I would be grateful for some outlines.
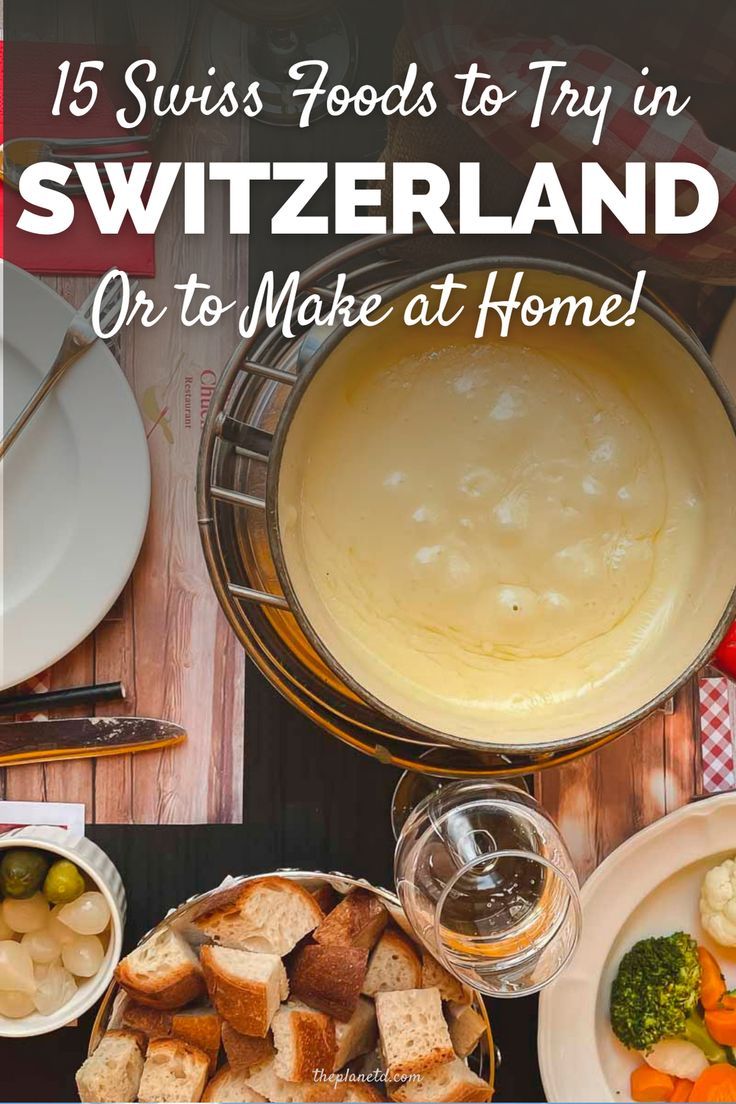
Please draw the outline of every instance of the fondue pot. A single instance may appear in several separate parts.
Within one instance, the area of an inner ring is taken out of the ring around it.
[[[413,687],[384,684],[358,660],[311,585],[309,565],[293,534],[302,467],[318,429],[320,396],[340,371],[348,371],[356,354],[368,356],[377,331],[351,331],[342,325],[309,331],[292,342],[262,328],[236,350],[214,394],[203,436],[198,477],[198,511],[204,549],[215,590],[234,628],[261,670],[284,695],[329,732],[386,761],[442,775],[513,773],[560,763],[599,746],[639,723],[710,662],[736,678],[736,558],[732,553],[736,524],[736,408],[698,339],[660,303],[649,297],[639,301],[632,355],[667,364],[673,384],[692,419],[694,437],[703,455],[705,520],[701,562],[686,594],[678,594],[679,609],[652,653],[645,650],[625,682],[605,693],[585,695],[565,717],[539,715],[527,730],[510,716],[507,734],[497,717],[488,731],[453,714],[454,707],[412,699]],[[302,293],[328,290],[337,273],[351,269],[350,289],[360,296],[380,288],[385,303],[400,302],[451,271],[459,277],[495,271],[534,273],[566,293],[620,294],[626,304],[632,290],[620,273],[558,259],[559,245],[545,246],[537,256],[468,257],[431,270],[408,273],[401,263],[385,259],[385,239],[351,245],[302,276]],[[589,330],[586,340],[608,342],[611,331]],[[437,463],[451,443],[437,442]]]

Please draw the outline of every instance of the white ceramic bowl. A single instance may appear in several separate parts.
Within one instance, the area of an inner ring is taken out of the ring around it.
[[[0,1037],[27,1037],[50,1033],[77,1019],[97,1001],[108,987],[121,954],[123,931],[126,913],[126,897],[120,874],[109,858],[95,843],[66,829],[46,826],[31,826],[10,831],[0,836],[0,852],[13,848],[25,848],[38,849],[74,862],[105,897],[111,913],[110,937],[104,961],[96,975],[80,982],[75,997],[50,1017],[34,1013],[23,1019],[14,1020],[0,1015]]]

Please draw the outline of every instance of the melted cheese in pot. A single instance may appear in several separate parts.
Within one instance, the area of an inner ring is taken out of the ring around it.
[[[350,647],[350,672],[371,691],[378,671],[382,701],[393,684],[400,695],[399,708],[414,700],[425,723],[435,701],[488,719],[491,737],[502,723],[513,742],[514,715],[520,729],[537,714],[581,700],[592,688],[627,673],[656,638],[662,640],[680,593],[672,583],[693,577],[704,546],[704,511],[699,466],[677,406],[656,398],[661,384],[602,352],[591,362],[589,338],[548,331],[543,342],[508,341],[459,342],[355,363],[319,395],[319,413],[302,454],[298,496],[282,514],[282,530],[295,536],[317,599]]]

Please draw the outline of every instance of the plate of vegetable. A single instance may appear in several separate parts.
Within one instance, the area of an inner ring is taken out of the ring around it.
[[[601,864],[582,889],[583,929],[578,952],[566,971],[541,995],[538,1048],[543,1083],[548,1101],[736,1101],[736,794],[727,794],[692,804],[660,820],[624,843]]]

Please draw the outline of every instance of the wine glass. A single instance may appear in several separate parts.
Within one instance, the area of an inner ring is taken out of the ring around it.
[[[459,772],[452,776],[451,771],[467,770],[469,774],[473,770],[485,771],[484,778],[489,779],[493,766],[493,781],[508,781],[528,793],[529,789],[526,778],[521,774],[512,771],[510,762],[508,773],[503,773],[503,766],[498,757],[452,748],[434,746],[418,755],[423,770],[409,769],[404,771],[399,778],[392,796],[390,815],[394,840],[398,841],[402,828],[413,810],[426,796],[449,784],[459,780]]]
[[[581,917],[577,878],[569,853],[554,823],[532,796],[509,782],[453,782],[426,796],[410,814],[401,831],[395,854],[395,883],[408,920],[429,951],[457,978],[490,996],[509,997],[533,994],[551,982],[570,960],[580,935]]]

